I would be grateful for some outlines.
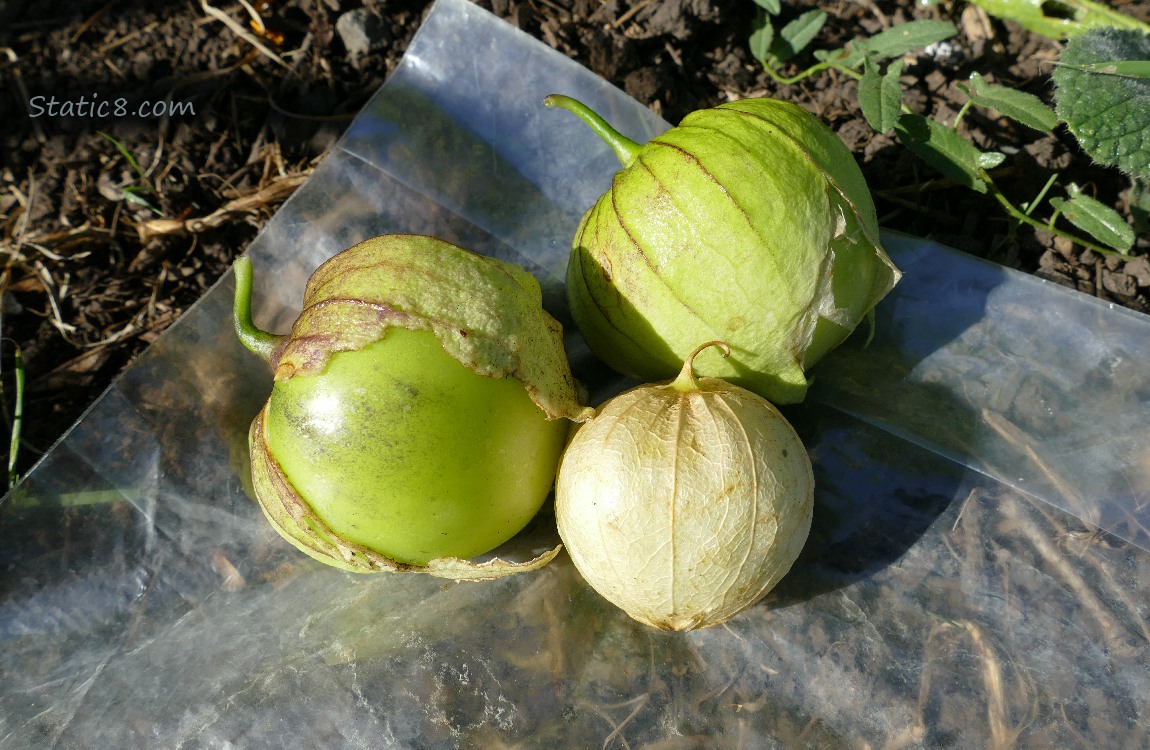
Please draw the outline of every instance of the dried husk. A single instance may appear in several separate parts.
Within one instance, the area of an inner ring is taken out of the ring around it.
[[[809,457],[793,428],[772,404],[747,390],[714,378],[695,379],[691,371],[692,354],[679,378],[668,384],[639,386],[605,403],[593,419],[579,426],[561,461],[556,488],[556,510],[559,533],[576,567],[593,588],[638,621],[663,630],[687,630],[720,624],[761,599],[790,569],[806,542],[812,518],[814,481]]]

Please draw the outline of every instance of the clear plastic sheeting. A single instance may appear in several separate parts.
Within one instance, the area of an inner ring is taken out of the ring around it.
[[[859,335],[820,364],[808,403],[786,410],[812,454],[817,484],[814,528],[794,571],[766,599],[720,628],[670,635],[634,623],[588,588],[563,554],[543,571],[484,583],[452,583],[417,575],[353,575],[314,562],[278,538],[246,491],[246,429],[270,389],[270,372],[237,343],[230,324],[230,274],[147,351],[0,506],[0,748],[435,748],[1150,747],[1150,534],[1150,320],[919,240],[888,234],[887,247],[907,276],[879,309],[875,340],[865,348]],[[252,245],[259,325],[284,331],[296,314],[306,277],[322,260],[361,239],[383,232],[424,232],[526,266],[540,278],[551,310],[564,321],[562,277],[574,225],[617,168],[610,151],[572,117],[542,108],[542,97],[555,92],[581,97],[638,140],[667,126],[599,78],[463,0],[438,0],[399,68],[333,151]],[[568,322],[572,366],[598,400],[626,385],[594,361]],[[523,559],[558,542],[546,511],[499,555]]]
[[[1090,524],[1150,552],[1150,318],[983,260],[962,256],[918,239],[887,234],[883,242],[906,275],[896,294],[876,310],[876,335],[868,347],[848,347],[815,377],[819,387],[815,397],[1026,492]]]

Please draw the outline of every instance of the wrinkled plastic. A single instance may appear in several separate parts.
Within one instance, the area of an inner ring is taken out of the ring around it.
[[[858,334],[818,365],[808,401],[786,411],[811,452],[817,488],[812,536],[793,570],[766,599],[720,628],[666,635],[633,622],[586,587],[564,554],[542,571],[487,583],[451,583],[417,575],[355,575],[313,562],[277,537],[247,494],[246,428],[270,389],[270,372],[237,343],[230,322],[230,274],[148,350],[0,506],[0,747],[572,748],[968,747],[1150,747],[1150,611],[1150,319],[919,240],[887,234],[886,246],[906,277],[878,309],[877,334],[869,348]],[[250,247],[256,269],[256,320],[265,330],[284,331],[295,316],[307,274],[323,260],[360,239],[385,231],[422,231],[527,267],[541,280],[551,312],[565,321],[562,278],[571,232],[615,170],[614,155],[580,124],[539,104],[551,92],[578,96],[637,141],[667,126],[589,72],[463,0],[439,0],[396,72],[329,155]],[[570,326],[566,338],[574,369],[597,400],[625,385],[593,361]],[[554,519],[544,514],[499,554],[523,559],[555,543]]]

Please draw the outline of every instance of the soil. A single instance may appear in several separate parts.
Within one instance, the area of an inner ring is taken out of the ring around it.
[[[430,5],[430,0],[291,0],[226,4],[96,0],[60,3],[0,0],[0,150],[1,337],[0,368],[5,418],[12,422],[18,350],[26,380],[18,471],[23,472],[82,414],[125,366],[221,276],[287,196],[302,182],[360,108],[393,70]],[[1039,230],[1017,226],[992,199],[946,180],[888,136],[876,134],[859,112],[855,79],[830,71],[791,85],[777,85],[750,53],[747,41],[758,9],[752,0],[483,0],[477,3],[586,66],[674,123],[692,110],[740,97],[771,96],[795,101],[824,118],[855,153],[872,189],[883,227],[927,237],[1139,311],[1150,311],[1150,234],[1131,202],[1129,181],[1114,170],[1093,165],[1063,127],[1046,136],[977,109],[963,117],[962,132],[980,147],[1009,154],[994,179],[1017,204],[1030,200],[1054,173],[1060,185],[1076,182],[1137,226],[1140,237],[1127,259],[1105,256]],[[910,19],[945,18],[960,30],[950,42],[907,58],[902,81],[910,87],[904,102],[920,113],[948,122],[966,100],[957,87],[973,72],[1051,101],[1050,69],[1061,45],[960,2],[834,2],[785,2],[783,21],[818,5],[830,18],[811,48],[831,49]],[[133,117],[115,113],[167,98],[192,108],[165,116]],[[1113,1],[1108,4],[1141,20],[1150,19],[1150,2]],[[358,52],[347,28],[357,18],[372,37],[367,52]],[[795,73],[815,61],[808,50],[783,65],[783,73]],[[245,4],[260,14],[263,29],[257,29]]]

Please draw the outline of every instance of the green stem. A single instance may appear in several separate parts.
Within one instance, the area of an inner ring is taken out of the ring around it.
[[[828,69],[834,69],[857,80],[861,80],[862,74],[852,68],[835,61],[824,61],[811,66],[790,77],[784,77],[770,64],[766,61],[760,61],[768,75],[776,82],[785,85],[791,85]]]
[[[1028,204],[1024,204],[1026,215],[1031,215],[1036,206],[1042,202],[1048,192],[1055,183],[1060,173],[1053,173],[1050,177],[1036,197]]]
[[[962,106],[955,117],[951,128],[957,132],[957,131],[962,119],[972,106],[973,102],[972,100],[968,99]]]
[[[22,352],[19,346],[14,346],[14,353],[15,397],[14,408],[10,437],[8,468],[8,489],[13,488],[19,479],[16,469],[21,440],[23,413],[23,402],[25,383],[25,372]]]
[[[235,278],[235,293],[233,309],[234,328],[239,339],[246,348],[270,363],[277,346],[283,337],[272,334],[257,328],[254,324],[251,313],[252,279],[252,270],[250,258],[243,254],[235,260],[233,267]]]
[[[564,95],[553,94],[546,97],[543,101],[544,106],[561,108],[577,116],[586,124],[605,142],[609,145],[623,166],[628,166],[641,150],[643,146],[631,140],[622,135],[610,125],[600,116],[580,101]]]
[[[988,187],[988,191],[1009,215],[1021,223],[1055,234],[1083,247],[1108,256],[1125,257],[1122,253],[1099,244],[1086,240],[1053,226],[1053,220],[1049,223],[1041,221],[1031,216],[1017,207],[999,190],[986,171],[982,169],[982,177]]]

